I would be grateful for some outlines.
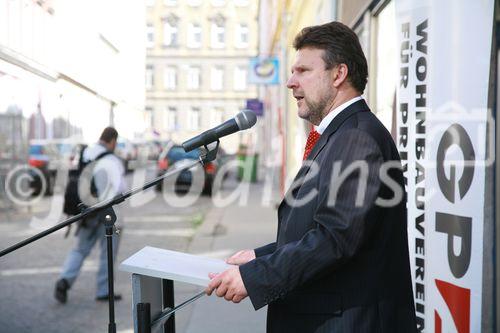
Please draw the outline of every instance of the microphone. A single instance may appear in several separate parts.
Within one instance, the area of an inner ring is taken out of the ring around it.
[[[185,151],[188,152],[194,149],[211,143],[216,141],[220,138],[239,131],[247,129],[251,127],[256,123],[257,119],[256,115],[253,111],[249,110],[244,110],[239,112],[235,117],[215,127],[200,134],[199,135],[184,142],[182,145]]]

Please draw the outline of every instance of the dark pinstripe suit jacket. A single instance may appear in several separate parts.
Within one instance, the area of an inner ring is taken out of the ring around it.
[[[278,230],[276,242],[256,249],[256,259],[240,267],[241,276],[255,309],[268,305],[267,331],[271,333],[310,332],[412,332],[416,331],[407,242],[406,197],[391,207],[382,207],[374,202],[379,198],[390,199],[395,195],[390,184],[379,177],[379,172],[385,161],[396,161],[400,165],[398,152],[388,131],[370,111],[362,99],[339,113],[327,128],[308,157],[318,168],[308,166],[304,162],[278,211]],[[403,175],[397,167],[389,170],[390,178],[401,187],[404,194]],[[342,180],[342,175],[348,174],[346,167],[365,160],[366,172],[360,171],[364,167],[357,168]],[[363,199],[358,197],[359,182],[366,184]],[[306,201],[304,205],[293,205],[291,200]]]

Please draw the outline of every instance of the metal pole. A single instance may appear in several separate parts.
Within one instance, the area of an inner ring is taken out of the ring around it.
[[[138,303],[136,308],[137,314],[137,329],[138,329],[137,333],[151,333],[151,322],[150,307],[150,303]]]
[[[108,333],[116,333],[115,313],[114,308],[114,277],[113,264],[114,266],[113,257],[113,238],[114,224],[116,220],[116,216],[112,208],[109,208],[110,212],[104,211],[100,213],[104,216],[105,231],[105,235],[107,242],[107,256],[108,278],[108,294],[109,316]]]
[[[174,308],[175,304],[174,297],[174,283],[172,280],[162,279],[163,302],[163,308]],[[164,324],[164,333],[175,333],[176,329],[175,328],[175,313],[173,313]]]

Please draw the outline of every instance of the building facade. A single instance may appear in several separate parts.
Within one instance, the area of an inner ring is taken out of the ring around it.
[[[104,126],[115,125],[122,135],[131,137],[144,131],[143,107],[144,103],[143,75],[144,71],[144,33],[144,8],[142,4],[124,3],[109,0],[104,3],[97,1],[75,2],[60,1],[0,0],[0,113],[4,119],[10,117],[16,125],[10,133],[4,133],[0,139],[0,157],[9,158],[25,154],[29,139],[46,139],[76,137],[87,142],[95,142]]]
[[[246,106],[246,100],[257,97],[256,87],[247,83],[249,59],[257,55],[257,19],[258,1],[240,0],[190,0],[186,1],[164,0],[150,0],[145,2],[147,10],[146,21],[147,56],[146,67],[146,111],[151,132],[178,143],[182,142],[232,117]],[[234,154],[245,134],[227,136],[221,143],[222,147]]]

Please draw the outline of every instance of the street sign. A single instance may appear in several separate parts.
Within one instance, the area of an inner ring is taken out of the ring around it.
[[[249,75],[248,82],[252,84],[270,85],[279,84],[279,61],[277,57],[267,57],[265,58],[258,57],[254,58],[251,58],[249,64]]]
[[[252,110],[257,116],[263,116],[264,111],[263,102],[258,99],[248,99],[246,102],[246,109]]]

